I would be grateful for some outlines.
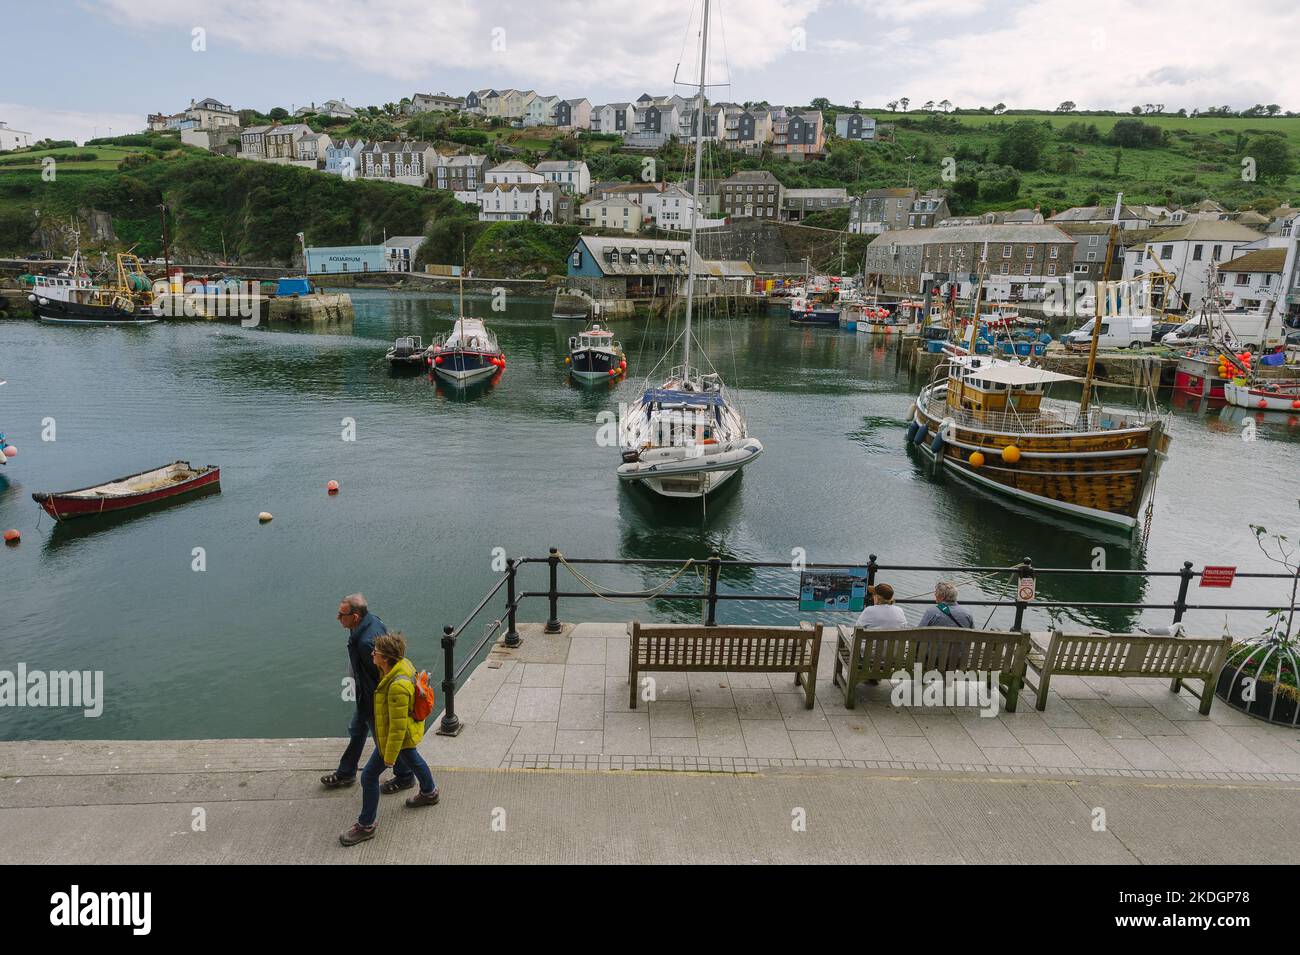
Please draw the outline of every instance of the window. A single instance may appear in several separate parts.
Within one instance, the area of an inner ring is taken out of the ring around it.
[[[1050,249],[1050,258],[1055,259],[1059,257],[1059,246],[1052,246]]]
[[[1099,235],[1090,235],[1088,245],[1090,246],[1094,246],[1098,245],[1099,239]]]
[[[1213,261],[1217,261],[1220,259],[1222,246],[1220,245],[1215,245],[1213,251]]]
[[[1202,259],[1203,245],[1198,244],[1193,247],[1192,261],[1201,261]]]
[[[1095,261],[1097,256],[1096,251],[1089,251],[1087,254],[1087,261]]]
[[[1032,267],[1030,264],[1026,264],[1023,269],[1023,274],[1026,276],[1030,276],[1032,273]]]
[[[1012,245],[1008,244],[1004,244],[1002,251],[1002,257],[1007,259],[1011,258],[1012,254]]]
[[[1010,267],[1008,263],[1003,263],[1000,268],[1001,274],[1005,275],[1009,275],[1009,271]]]
[[[580,268],[582,264],[582,258],[580,250],[575,250],[572,256],[572,261],[571,263],[574,268]]]
[[[1160,258],[1163,259],[1170,259],[1173,254],[1173,245],[1163,245],[1161,249]],[[1216,256],[1217,254],[1217,247],[1216,248]]]
[[[1085,264],[1077,263],[1072,267],[1075,274],[1088,274],[1090,268]]]
[[[1026,246],[1025,253],[1025,258],[1031,261],[1034,257],[1034,251],[1035,251],[1033,246]]]
[[[1239,286],[1243,286],[1248,284],[1248,277],[1247,273],[1236,273],[1236,280],[1235,284]]]

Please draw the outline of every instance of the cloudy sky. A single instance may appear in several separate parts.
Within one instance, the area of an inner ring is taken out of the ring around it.
[[[178,112],[193,98],[213,97],[237,107],[289,108],[337,97],[355,105],[382,104],[419,91],[462,95],[471,88],[510,86],[603,102],[672,91],[678,62],[682,79],[695,72],[690,51],[699,22],[700,0],[427,0],[393,5],[344,0],[5,0],[10,36],[0,83],[0,121],[42,137],[78,139],[139,130],[149,112]],[[815,97],[878,106],[905,95],[915,104],[946,99],[959,106],[993,105],[1050,108],[1067,99],[1087,108],[1127,108],[1135,104],[1162,103],[1169,109],[1264,103],[1300,111],[1300,72],[1293,68],[1300,7],[1294,0],[1091,0],[1087,3],[1047,0],[715,0],[710,72],[714,98],[804,105]]]

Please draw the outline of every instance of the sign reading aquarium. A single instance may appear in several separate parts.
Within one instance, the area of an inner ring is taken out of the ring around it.
[[[860,612],[864,608],[867,589],[867,576],[865,567],[833,571],[802,572],[801,577],[799,610],[807,611],[849,611]]]
[[[354,272],[386,272],[388,268],[384,245],[372,246],[328,247],[310,247],[306,248],[307,266],[309,274]]]

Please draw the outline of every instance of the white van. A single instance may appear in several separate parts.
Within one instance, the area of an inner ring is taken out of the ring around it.
[[[1285,330],[1276,318],[1270,323],[1268,313],[1259,311],[1247,312],[1224,311],[1218,323],[1223,333],[1234,348],[1251,350],[1258,353],[1265,347],[1271,347],[1282,343]],[[1209,338],[1204,318],[1198,315],[1163,337],[1161,344],[1177,347],[1208,344]]]
[[[1098,347],[1125,348],[1141,348],[1151,343],[1152,321],[1149,316],[1136,316],[1110,315],[1101,317],[1101,327],[1098,342]],[[1087,350],[1090,346],[1096,319],[1091,319],[1082,326],[1064,337],[1064,341],[1068,350]]]

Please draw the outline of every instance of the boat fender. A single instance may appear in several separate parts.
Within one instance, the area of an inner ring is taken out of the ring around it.
[[[927,424],[922,423],[919,428],[915,436],[914,440],[917,445],[923,444],[926,440],[929,434],[929,429]]]
[[[942,430],[935,432],[935,436],[930,446],[932,452],[936,455],[941,455],[945,440]]]
[[[955,428],[955,418],[947,417],[940,422],[938,430],[940,435],[947,441],[952,441]]]
[[[622,459],[625,464],[632,464],[640,461],[640,451],[633,449],[629,450],[624,450],[622,453]]]
[[[920,427],[916,421],[912,420],[908,425],[906,435],[907,433],[907,441],[911,442],[915,440],[916,435]]]
[[[906,419],[914,423],[916,414],[917,406],[914,401],[910,406],[906,414]]]

